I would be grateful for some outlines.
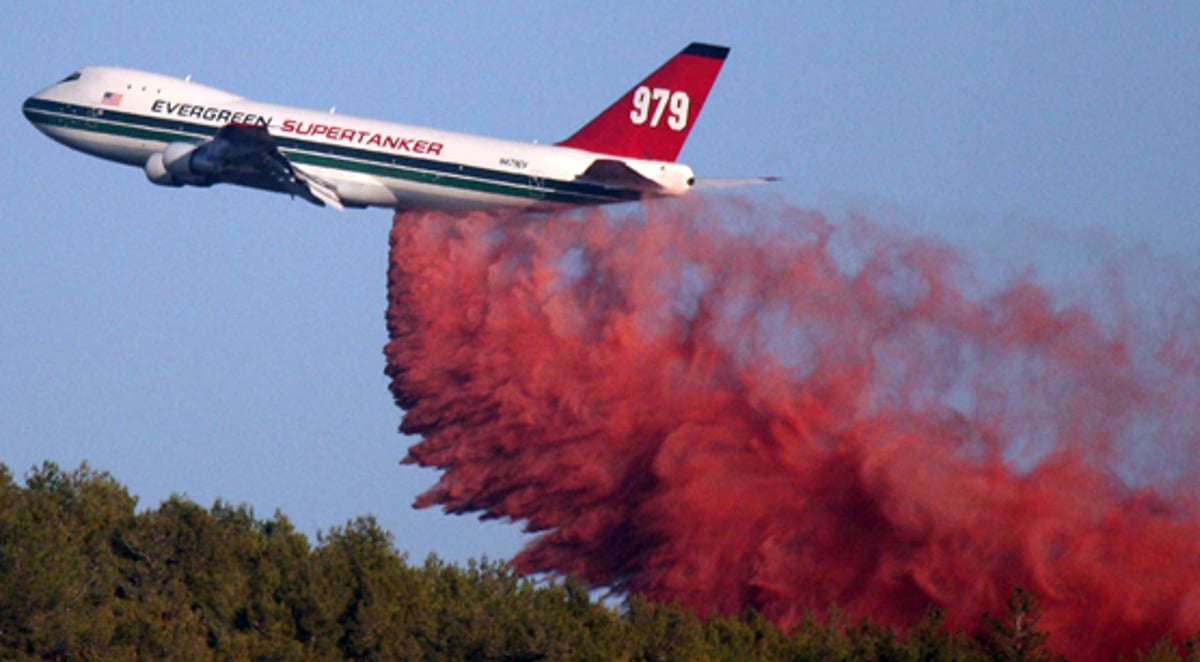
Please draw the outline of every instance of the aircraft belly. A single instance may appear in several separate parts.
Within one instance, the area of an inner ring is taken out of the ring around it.
[[[387,178],[384,183],[394,196],[395,203],[389,206],[399,209],[415,208],[451,211],[471,211],[494,210],[498,208],[519,209],[530,206],[534,201],[527,198],[480,191],[464,190],[447,185],[430,184]]]
[[[331,185],[341,202],[350,208],[375,207],[394,208],[397,201],[393,192],[377,177],[352,172],[340,169],[307,165],[301,166],[304,172]]]
[[[134,166],[142,166],[151,154],[162,149],[166,143],[100,132],[95,130],[46,125],[37,125],[41,131],[59,143],[93,156]]]

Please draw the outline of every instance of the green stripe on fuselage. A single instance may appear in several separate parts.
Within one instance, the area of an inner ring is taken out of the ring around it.
[[[424,184],[525,199],[572,204],[594,204],[638,199],[638,192],[613,190],[593,185],[561,180],[541,179],[536,186],[527,176],[460,164],[429,160],[285,137],[273,136],[281,152],[295,163],[374,175]],[[220,128],[172,119],[156,118],[118,111],[31,99],[25,104],[24,113],[32,123],[157,142],[202,142],[214,136]]]
[[[206,138],[183,132],[156,130],[116,123],[94,117],[84,118],[42,112],[34,110],[26,110],[24,114],[33,122],[41,125],[79,130],[89,132],[162,142],[200,142]]]

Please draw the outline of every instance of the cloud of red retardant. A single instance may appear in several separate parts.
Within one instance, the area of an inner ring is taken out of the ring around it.
[[[900,626],[920,620],[930,602],[945,608],[951,625],[973,629],[984,613],[1000,614],[1014,586],[1023,586],[1038,598],[1053,647],[1078,659],[1109,658],[1166,636],[1182,638],[1200,629],[1200,521],[1189,479],[1200,440],[1200,343],[1194,302],[1135,316],[1136,301],[1117,300],[1101,312],[1066,305],[1027,278],[981,296],[956,252],[933,241],[892,236],[867,220],[835,226],[818,213],[733,199],[695,199],[502,220],[483,216],[397,215],[391,237],[387,360],[396,402],[406,410],[401,431],[421,436],[406,460],[442,470],[441,479],[415,505],[516,520],[541,533],[513,561],[525,572],[571,573],[590,582],[724,614],[754,607],[784,627],[835,604],[849,613]]]

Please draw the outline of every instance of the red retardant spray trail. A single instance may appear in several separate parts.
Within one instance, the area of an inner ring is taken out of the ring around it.
[[[398,214],[391,237],[387,360],[396,402],[406,411],[401,431],[420,436],[405,461],[442,469],[441,479],[415,505],[520,521],[539,534],[513,561],[523,572],[573,574],[593,584],[681,603],[701,613],[734,614],[752,606],[785,628],[830,607],[899,627],[921,620],[929,604],[944,608],[951,626],[974,630],[985,613],[999,616],[1018,585],[1037,596],[1052,648],[1078,659],[1110,659],[1166,636],[1182,639],[1200,630],[1200,525],[1191,478],[1198,441],[1197,397],[1200,371],[1195,304],[1153,330],[1120,299],[1096,313],[1063,304],[1027,278],[980,296],[955,251],[929,240],[895,237],[862,219],[835,226],[818,213],[730,198],[688,200],[503,219],[482,216]]]

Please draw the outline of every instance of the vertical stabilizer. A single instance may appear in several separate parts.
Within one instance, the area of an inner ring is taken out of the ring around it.
[[[729,51],[729,47],[692,43],[629,91],[588,124],[559,145],[617,156],[662,161],[675,161],[698,116]]]

